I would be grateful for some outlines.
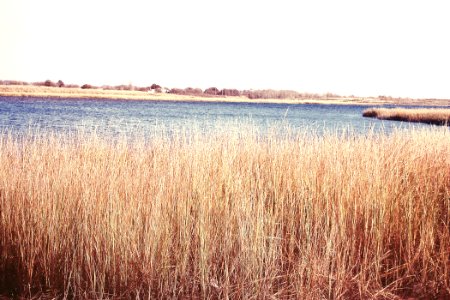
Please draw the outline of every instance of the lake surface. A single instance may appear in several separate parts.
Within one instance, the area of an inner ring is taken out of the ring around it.
[[[167,133],[194,129],[206,133],[238,130],[244,126],[250,126],[259,132],[265,133],[269,128],[284,128],[288,126],[293,130],[315,130],[320,133],[325,131],[346,129],[350,128],[356,132],[364,134],[370,130],[382,130],[390,133],[394,128],[425,127],[431,126],[424,124],[414,124],[392,121],[382,121],[374,119],[362,118],[362,111],[370,106],[357,106],[302,104],[270,104],[203,102],[149,101],[120,100],[52,99],[14,97],[0,97],[0,131],[10,130],[18,134],[37,129],[44,132],[50,130],[55,131],[72,132],[81,130],[86,132],[95,131],[100,135],[111,136],[121,135],[150,137],[157,132],[163,131]]]

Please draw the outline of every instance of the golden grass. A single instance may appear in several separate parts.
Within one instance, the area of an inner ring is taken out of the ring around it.
[[[50,87],[40,86],[14,86],[0,85],[0,95],[7,96],[30,97],[70,98],[85,99],[110,99],[133,100],[164,100],[187,101],[195,100],[194,96],[179,95],[159,93],[153,94],[146,92],[138,91],[116,90],[91,89]],[[217,99],[214,97],[200,97],[205,101],[211,101]],[[231,99],[236,98],[236,100],[242,97],[228,97]]]
[[[200,101],[223,102],[230,102],[237,103],[241,102],[264,103],[310,104],[354,105],[379,105],[390,104],[413,105],[449,105],[449,100],[441,99],[382,99],[370,97],[343,97],[323,99],[250,99],[244,96],[208,96],[204,95],[200,96],[158,93],[154,94],[138,91],[114,90],[90,89],[60,87],[51,87],[27,85],[0,85],[0,96],[33,97],[53,98],[100,99],[144,100],[177,101]]]
[[[390,108],[371,108],[364,111],[363,114],[364,117],[372,117],[384,120],[394,120],[399,121],[418,122],[439,125],[450,125],[450,108],[446,109],[445,108],[433,109],[423,109],[425,108],[418,109],[396,108],[388,109]]]
[[[69,137],[63,135],[29,136],[19,139],[6,132],[0,135],[0,294],[17,297],[54,296],[62,298],[251,298],[344,299],[365,298],[384,299],[399,296],[450,297],[450,131],[445,128],[399,132],[388,135],[359,136],[332,134],[322,137],[306,133],[262,138],[248,130],[223,136],[179,135],[170,138],[161,136],[149,142],[120,140],[114,143],[92,135]]]

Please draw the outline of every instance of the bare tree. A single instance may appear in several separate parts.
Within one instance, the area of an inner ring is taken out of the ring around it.
[[[206,94],[211,95],[217,95],[219,94],[219,90],[215,87],[211,87],[207,89],[203,92]]]
[[[44,83],[44,86],[49,87],[53,87],[57,86],[55,83],[50,80],[46,80]]]

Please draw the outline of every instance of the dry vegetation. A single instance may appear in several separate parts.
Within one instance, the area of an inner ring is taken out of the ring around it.
[[[294,136],[260,138],[249,130],[224,136],[180,135],[171,138],[160,136],[149,142],[138,141],[128,144],[124,138],[114,143],[92,135],[70,137],[50,134],[38,137],[15,138],[9,133],[0,134],[0,294],[13,297],[126,298],[142,297],[205,298],[289,298],[312,299],[393,298],[397,296],[450,297],[450,131],[445,127],[437,129],[364,136],[330,134],[322,138],[305,132]]]
[[[167,89],[155,84],[142,87],[130,85],[104,86],[94,86],[86,83],[81,86],[70,84],[66,84],[61,80],[55,82],[48,80],[41,82],[30,83],[21,81],[0,80],[0,96],[38,97],[51,98],[76,98],[89,99],[93,98],[110,99],[151,100],[201,101],[242,102],[285,103],[301,104],[303,103],[320,104],[353,105],[416,105],[439,106],[450,106],[450,99],[424,99],[396,98],[385,96],[372,97],[342,96],[331,93],[320,94],[314,93],[302,93],[290,90],[255,90],[219,89],[215,87],[211,87],[204,90],[190,87],[183,89],[177,88]]]
[[[389,108],[371,108],[364,111],[363,114],[364,117],[371,117],[386,120],[406,121],[411,122],[418,122],[439,125],[450,125],[450,108],[446,109],[445,108],[433,109],[419,109],[397,108],[387,109]]]
[[[249,101],[249,99],[245,97],[224,96],[222,97],[211,95],[203,95],[185,94],[181,93],[177,94],[167,93],[149,93],[144,91],[129,89],[118,89],[106,86],[101,88],[97,88],[63,87],[63,88],[43,86],[23,85],[0,85],[0,96],[32,97],[53,98],[97,99],[111,99],[134,100],[148,100],[181,101],[219,101],[240,102]]]

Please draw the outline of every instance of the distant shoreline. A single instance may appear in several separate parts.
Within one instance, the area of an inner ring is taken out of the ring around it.
[[[292,104],[356,105],[373,105],[377,106],[384,105],[401,105],[446,106],[450,106],[450,100],[446,99],[410,99],[406,100],[390,99],[381,99],[374,97],[340,97],[324,99],[253,99],[243,96],[207,96],[185,95],[166,93],[151,93],[140,91],[118,90],[88,89],[60,87],[31,86],[25,85],[0,85],[0,96],[13,97],[57,98],[89,99],[106,99],[156,101],[185,101],[208,102],[252,103],[269,103]]]

